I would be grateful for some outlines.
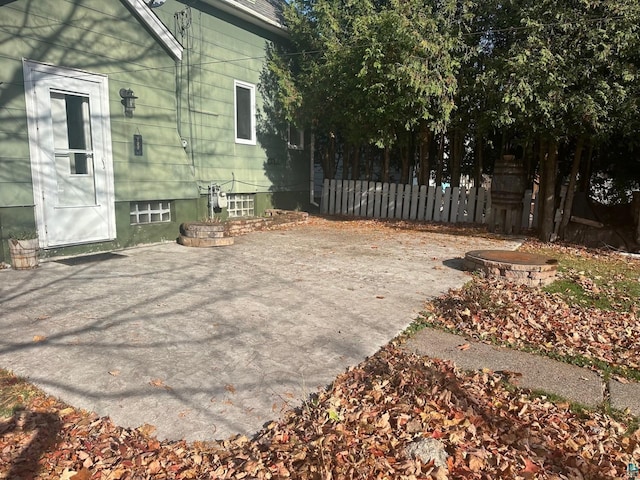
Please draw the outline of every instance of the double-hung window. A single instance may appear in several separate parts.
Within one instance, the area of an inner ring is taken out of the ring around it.
[[[255,145],[256,141],[255,108],[255,85],[235,80],[234,85],[235,123],[235,143]]]

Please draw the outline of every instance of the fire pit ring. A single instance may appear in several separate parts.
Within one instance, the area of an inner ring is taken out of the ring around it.
[[[480,271],[485,277],[501,279],[515,283],[531,286],[544,286],[553,282],[556,277],[558,263],[556,259],[537,254],[505,250],[474,250],[466,253],[463,265],[464,269],[470,271]]]

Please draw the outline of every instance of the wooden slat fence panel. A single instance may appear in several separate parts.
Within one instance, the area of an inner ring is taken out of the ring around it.
[[[491,194],[486,189],[473,187],[468,189],[463,187],[447,188],[428,186],[393,184],[377,182],[325,179],[322,190],[321,213],[330,215],[337,214],[375,218],[405,219],[455,223],[459,222],[476,223],[488,223],[491,208]],[[537,211],[537,205],[529,189],[523,201],[522,227],[526,229],[535,224],[535,215]]]
[[[347,205],[349,193],[348,190],[348,181],[343,179],[342,184],[342,191],[341,208],[341,212],[344,216],[348,214],[348,207]]]
[[[420,221],[424,220],[425,216],[426,201],[427,191],[427,185],[421,185],[419,191],[419,198],[417,216],[417,220]]]
[[[434,220],[433,219],[433,210],[435,195],[436,188],[434,186],[430,186],[429,185],[428,190],[427,210],[426,213],[425,220],[430,221]]]
[[[396,184],[390,184],[389,187],[389,193],[388,214],[388,218],[394,218],[395,216],[396,194]]]
[[[382,214],[381,205],[383,191],[381,182],[373,183],[374,194],[370,201],[372,201],[374,206],[374,218],[381,218]]]

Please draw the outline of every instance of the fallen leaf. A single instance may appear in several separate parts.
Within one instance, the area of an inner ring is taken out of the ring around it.
[[[167,390],[172,390],[172,388],[164,383],[162,379],[153,379],[148,383],[151,385],[157,388],[161,388]]]
[[[466,350],[470,349],[471,345],[469,343],[465,343],[458,346],[457,348],[462,351],[466,351]]]
[[[71,478],[75,476],[77,472],[73,470],[69,470],[68,468],[65,468],[60,475],[59,480],[71,480]]]
[[[86,468],[82,467],[75,475],[71,476],[69,480],[89,480],[91,479],[91,475],[90,471]]]
[[[45,336],[39,335],[35,335],[33,338],[33,342],[35,342],[37,343],[45,341],[48,338]]]
[[[521,471],[524,473],[529,473],[534,474],[539,472],[540,471],[540,467],[527,458],[528,459],[524,459],[525,464],[525,468]]]
[[[117,376],[120,375],[120,370],[111,370],[113,371],[109,371],[108,373],[113,376]]]
[[[623,384],[630,384],[631,382],[627,379],[619,375],[613,375],[612,377],[617,381]]]
[[[468,465],[469,463],[469,469],[474,472],[477,472],[483,469],[485,463],[483,459],[478,456],[474,455],[470,455],[469,458]]]
[[[152,425],[146,423],[136,429],[144,435],[149,436],[153,435],[156,430],[156,427]]]

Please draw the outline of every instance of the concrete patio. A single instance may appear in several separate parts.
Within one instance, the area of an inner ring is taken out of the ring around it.
[[[70,404],[108,416],[121,426],[155,425],[158,438],[197,440],[221,439],[236,433],[252,435],[267,421],[277,418],[285,409],[297,405],[351,365],[356,365],[402,331],[416,316],[427,299],[462,285],[469,275],[460,270],[461,258],[468,249],[514,249],[518,242],[397,229],[390,225],[317,220],[308,225],[238,237],[233,246],[205,249],[190,248],[171,243],[141,247],[64,263],[52,258],[33,271],[0,270],[0,367],[10,369]]]

